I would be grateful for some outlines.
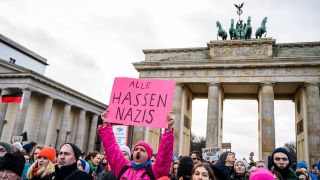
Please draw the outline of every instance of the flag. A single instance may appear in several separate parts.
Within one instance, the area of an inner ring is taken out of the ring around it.
[[[1,100],[0,98],[0,102],[5,103],[20,103],[22,100],[22,94],[24,93],[20,92],[15,92],[17,93],[14,93],[6,95],[2,95]]]

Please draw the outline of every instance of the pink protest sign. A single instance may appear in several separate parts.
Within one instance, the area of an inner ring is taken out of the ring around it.
[[[175,82],[170,80],[148,80],[129,78],[123,78],[117,77],[114,81],[108,109],[108,117],[104,120],[107,122],[128,125],[134,125],[143,126],[164,128],[168,126],[167,117],[168,112],[170,112],[174,94]]]

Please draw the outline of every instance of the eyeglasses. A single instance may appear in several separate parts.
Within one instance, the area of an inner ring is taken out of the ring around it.
[[[77,167],[79,167],[83,165],[81,163],[77,163]]]
[[[195,161],[198,160],[198,161],[202,159],[198,158],[193,158],[191,159]]]
[[[280,160],[284,161],[288,161],[288,158],[283,157],[285,158],[283,158],[277,157],[273,159],[276,161],[280,161]]]

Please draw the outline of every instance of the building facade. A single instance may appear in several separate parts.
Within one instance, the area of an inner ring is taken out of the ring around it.
[[[320,99],[319,94],[320,72],[320,42],[286,43],[276,44],[276,40],[271,38],[264,38],[260,39],[213,41],[208,42],[206,47],[170,49],[156,49],[144,50],[145,56],[145,61],[133,63],[139,74],[140,78],[151,79],[162,79],[175,80],[177,84],[175,90],[173,109],[177,119],[174,124],[175,134],[174,152],[178,155],[189,155],[191,126],[192,118],[192,99],[197,98],[208,98],[208,107],[207,122],[207,127],[202,129],[206,132],[206,147],[221,149],[223,136],[223,105],[224,99],[252,99],[258,101],[259,110],[257,120],[258,129],[259,159],[265,159],[271,154],[275,147],[274,100],[292,100],[295,104],[295,117],[292,121],[296,127],[297,161],[303,160],[311,164],[316,163],[319,157],[320,151]],[[149,128],[144,128],[145,140],[150,140],[153,133]],[[139,129],[136,133],[139,137],[142,130]]]
[[[100,113],[106,109],[106,105],[74,90],[43,75],[47,64],[45,59],[38,55],[7,38],[1,35],[0,38],[0,83],[1,95],[10,94],[16,92],[23,92],[21,103],[0,103],[0,131],[1,141],[11,142],[13,136],[18,136],[25,132],[28,134],[28,142],[33,141],[43,145],[50,145],[54,147],[58,147],[67,142],[75,143],[82,151],[87,152],[95,150],[100,150],[100,146],[97,134],[98,117]]]

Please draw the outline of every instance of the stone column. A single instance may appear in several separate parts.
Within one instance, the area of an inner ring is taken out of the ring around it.
[[[22,134],[23,132],[25,121],[26,121],[27,113],[30,101],[31,94],[31,90],[27,89],[23,89],[23,95],[22,100],[20,106],[20,111],[18,113],[17,118],[15,122],[12,134],[14,136],[18,136]]]
[[[78,123],[75,139],[75,144],[79,147],[81,151],[84,151],[84,146],[86,128],[87,128],[86,125],[85,119],[86,111],[83,109],[81,109],[80,112]]]
[[[56,148],[57,146],[58,148],[63,144],[66,142],[67,135],[67,131],[68,121],[70,120],[70,116],[71,106],[70,104],[65,104],[62,118],[61,122],[58,136]]]
[[[53,98],[48,96],[47,96],[44,103],[44,108],[42,113],[42,117],[40,123],[37,139],[37,143],[41,144],[45,144],[46,136],[48,131],[48,127],[50,119],[51,112],[52,110]]]
[[[259,115],[260,119],[259,123],[260,131],[260,139],[259,144],[260,157],[264,160],[266,160],[268,156],[272,153],[275,148],[275,134],[274,113],[274,95],[273,84],[271,83],[263,83],[260,88],[259,97]]]
[[[92,117],[91,121],[90,130],[88,144],[88,152],[90,152],[94,151],[95,144],[96,140],[97,131],[98,115],[94,114]]]
[[[5,123],[5,119],[8,105],[8,103],[0,103],[0,136],[1,138],[3,128]],[[3,89],[1,92],[1,98],[3,94],[4,95],[5,95],[10,93],[11,92],[7,89]]]
[[[306,86],[306,90],[307,118],[307,132],[308,138],[309,158],[309,165],[311,165],[315,163],[317,163],[319,155],[320,155],[320,108],[319,89],[319,85],[315,83],[309,83],[304,86]]]
[[[219,134],[219,97],[220,85],[217,83],[210,83],[208,89],[208,105],[207,120],[206,139],[206,147],[220,147],[219,142],[220,135]]]
[[[183,84],[177,83],[174,91],[174,99],[172,107],[172,110],[175,116],[174,129],[174,154],[180,156],[178,155],[182,155],[178,153],[180,152],[179,147],[179,143],[180,131],[182,131],[184,130],[180,128],[181,119],[183,118],[183,114],[181,114],[182,102],[181,104],[182,98],[182,94]]]

